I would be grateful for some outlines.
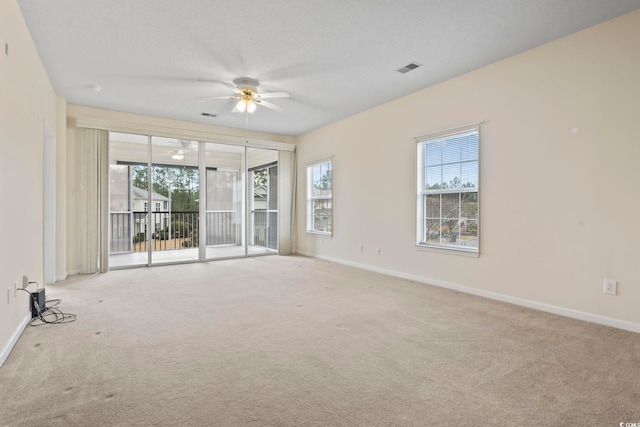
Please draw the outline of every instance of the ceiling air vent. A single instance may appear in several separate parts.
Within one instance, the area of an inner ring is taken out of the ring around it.
[[[202,116],[211,117],[217,117],[217,114],[215,114],[203,112],[204,113],[201,113]]]
[[[417,63],[413,62],[397,70],[399,72],[404,74],[421,66],[422,65]]]

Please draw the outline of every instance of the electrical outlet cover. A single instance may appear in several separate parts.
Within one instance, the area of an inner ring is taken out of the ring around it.
[[[604,289],[603,291],[605,294],[616,295],[617,291],[617,283],[615,280],[611,279],[605,279],[604,282]]]

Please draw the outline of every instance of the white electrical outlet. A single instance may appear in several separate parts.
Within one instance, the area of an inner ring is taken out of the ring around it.
[[[14,298],[17,297],[18,281],[15,281],[14,284]]]
[[[359,249],[360,253],[363,253],[364,251],[364,245],[362,244],[360,244]]]
[[[617,283],[615,280],[611,279],[605,279],[604,282],[604,287],[603,292],[606,294],[616,295],[617,287]]]
[[[381,250],[378,246],[376,249],[376,254],[379,255],[380,255],[381,251]]]
[[[7,288],[7,304],[10,304],[11,293],[11,289],[9,288]]]
[[[23,278],[22,283],[23,281],[22,287],[23,289],[27,289],[29,286],[29,278],[25,275],[23,275]]]

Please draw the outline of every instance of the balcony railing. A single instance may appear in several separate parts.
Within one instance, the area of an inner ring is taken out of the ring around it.
[[[267,211],[252,211],[253,227],[253,244],[258,246],[267,247]]]
[[[258,246],[266,247],[272,249],[277,249],[277,211],[255,210],[252,213],[253,241],[252,244]]]
[[[206,214],[206,222],[207,238],[206,242],[207,246],[224,245],[240,245],[241,243],[240,222],[241,224],[239,213],[232,211],[208,211]]]
[[[174,212],[155,211],[151,212],[110,212],[110,253],[127,252],[147,252],[149,242],[149,233],[151,233],[151,247],[153,251],[176,250],[197,247],[199,246],[199,212]],[[234,211],[207,211],[206,216],[206,246],[225,245],[239,245],[241,237],[239,215]]]

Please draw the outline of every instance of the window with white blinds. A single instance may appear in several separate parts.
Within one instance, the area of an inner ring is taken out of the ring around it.
[[[479,246],[479,127],[476,125],[417,138],[417,245],[459,250],[478,253]]]

